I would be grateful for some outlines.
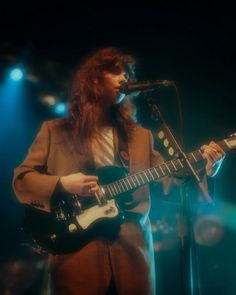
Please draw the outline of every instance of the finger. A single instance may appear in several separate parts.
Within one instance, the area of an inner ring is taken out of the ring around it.
[[[215,161],[219,160],[220,159],[224,156],[224,151],[223,154],[221,150],[219,151],[216,149],[211,147],[211,148],[206,151],[213,159]]]
[[[225,154],[224,150],[216,143],[213,141],[211,141],[209,145],[211,147],[219,153],[223,155]]]
[[[98,180],[98,176],[92,175],[84,175],[84,182],[86,182],[86,184],[90,182],[97,182]]]
[[[97,183],[96,185],[90,188],[90,192],[93,194],[94,194],[99,191],[99,186]]]
[[[209,152],[211,153],[209,154],[213,162],[215,162],[221,158],[221,155],[218,154],[218,152],[212,151],[213,152]]]
[[[203,158],[207,160],[207,162],[212,163],[214,162],[214,158],[213,157],[210,153],[206,152],[203,153]]]
[[[94,193],[91,188],[84,188],[83,190],[83,194],[82,192],[83,196],[88,197],[90,197],[94,195]]]
[[[224,156],[225,154],[224,150],[217,144],[213,141],[212,141],[208,144],[210,145],[205,145],[201,146],[200,150],[201,149],[203,151],[210,149],[212,149],[216,152],[220,153],[220,155]]]
[[[199,148],[203,151],[207,148],[208,148],[208,145],[203,145]]]
[[[217,150],[212,147],[208,145],[204,145],[200,148],[201,150],[204,158],[206,154],[209,154],[215,152],[213,151],[217,152],[215,151]]]
[[[212,162],[212,163],[219,159],[220,156],[219,155],[217,151],[211,147],[207,146],[203,151],[203,158],[210,162]]]
[[[93,181],[89,181],[91,182],[88,182],[84,184],[84,188],[85,190],[92,189],[92,188],[97,186],[97,182]]]
[[[83,190],[83,195],[86,196],[91,196],[95,194],[99,189],[99,185],[95,182],[91,182],[88,184],[84,185]]]

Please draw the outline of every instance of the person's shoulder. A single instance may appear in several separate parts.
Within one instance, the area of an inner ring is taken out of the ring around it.
[[[42,123],[47,126],[49,127],[47,128],[54,130],[59,129],[63,129],[68,127],[69,125],[68,120],[65,118],[57,118],[55,119],[46,120]]]
[[[138,134],[148,134],[149,135],[151,131],[148,129],[138,124],[136,124],[135,128],[135,132]]]
[[[72,129],[67,119],[65,118],[55,118],[57,119],[52,119],[46,120],[41,123],[40,132],[45,134],[49,134],[54,137],[61,137],[62,135],[64,136],[72,133]]]
[[[68,141],[72,136],[72,128],[70,124],[67,119],[63,118],[58,118],[56,119],[46,120],[43,122],[43,126],[44,130],[43,132],[47,133],[51,138],[52,142],[61,143],[59,142]]]

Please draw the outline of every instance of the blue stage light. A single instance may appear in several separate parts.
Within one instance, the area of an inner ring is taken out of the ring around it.
[[[24,76],[23,73],[22,69],[18,68],[15,68],[11,70],[9,75],[11,80],[15,81],[19,81],[22,80],[23,76]]]
[[[63,102],[59,102],[61,103],[56,104],[54,108],[55,113],[59,115],[65,115],[67,111],[67,108],[65,103]]]

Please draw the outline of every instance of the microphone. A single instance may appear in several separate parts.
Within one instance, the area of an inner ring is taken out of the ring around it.
[[[127,94],[137,91],[152,90],[159,87],[165,87],[172,86],[174,85],[174,81],[168,80],[157,80],[153,81],[149,81],[135,82],[125,83],[121,86],[120,91],[121,92]]]

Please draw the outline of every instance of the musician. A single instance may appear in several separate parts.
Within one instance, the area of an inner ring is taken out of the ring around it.
[[[127,166],[130,174],[163,163],[163,158],[158,152],[153,150],[152,136],[150,131],[141,127],[133,121],[132,110],[125,103],[126,99],[124,94],[119,91],[124,82],[135,80],[134,71],[135,58],[115,48],[104,48],[93,53],[82,62],[76,72],[69,102],[69,116],[64,119],[57,119],[44,122],[25,159],[19,167],[15,169],[14,184],[15,193],[20,202],[50,213],[52,203],[57,192],[65,192],[78,195],[88,200],[92,196],[100,194],[99,179],[95,172],[97,168],[110,165]],[[133,193],[131,198],[118,199],[124,216],[118,227],[110,228],[105,235],[95,235],[82,246],[69,253],[56,254],[51,256],[53,285],[56,295],[88,295],[97,294],[142,295],[155,294],[155,275],[152,238],[148,216],[150,208],[149,186],[144,185]],[[216,143],[212,142],[202,147],[203,156],[206,160],[206,173],[210,176],[214,175],[218,169],[224,156],[224,152]]]

